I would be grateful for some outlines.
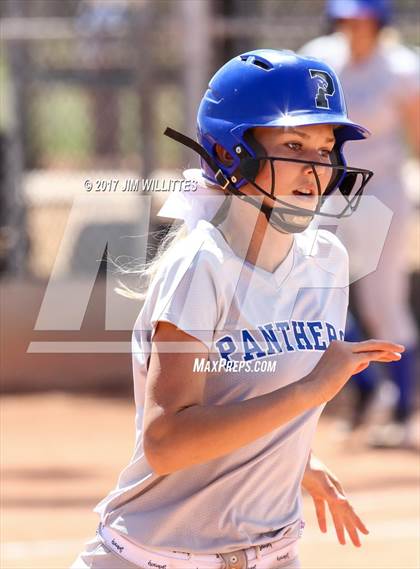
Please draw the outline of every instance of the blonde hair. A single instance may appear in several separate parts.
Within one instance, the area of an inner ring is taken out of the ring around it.
[[[138,288],[134,290],[119,280],[119,286],[114,288],[115,292],[127,298],[144,301],[146,297],[148,288],[159,269],[170,257],[173,250],[177,245],[189,235],[189,230],[185,222],[180,225],[170,229],[166,235],[162,240],[154,257],[151,261],[133,266],[130,262],[122,265],[116,260],[111,260],[110,263],[116,267],[116,272],[124,275],[131,274],[138,274],[140,282]],[[229,211],[232,198],[231,194],[225,193],[226,198],[213,218],[210,222],[214,225],[217,225],[225,219]],[[213,185],[214,188],[220,189],[219,187]]]
[[[116,272],[122,274],[138,274],[140,283],[136,291],[132,289],[119,280],[119,286],[113,289],[116,293],[127,298],[144,301],[147,294],[147,289],[161,266],[170,256],[173,250],[178,243],[187,237],[189,233],[186,223],[182,223],[181,225],[170,229],[166,235],[162,240],[154,257],[151,261],[133,266],[128,263],[124,265],[119,264],[117,260],[110,260],[110,262],[117,270]],[[232,194],[224,190],[217,184],[204,180],[205,185],[224,194],[226,198],[217,212],[211,221],[215,225],[221,223],[226,217],[229,211],[232,197]]]
[[[151,261],[136,265],[134,269],[130,263],[123,265],[119,264],[117,260],[110,260],[111,264],[117,269],[116,272],[125,275],[139,274],[139,284],[137,289],[132,289],[118,279],[119,286],[113,289],[116,293],[127,298],[144,301],[146,297],[148,287],[158,271],[160,267],[170,256],[173,249],[179,242],[187,237],[188,233],[188,229],[185,223],[180,226],[171,228],[162,240],[154,257]]]

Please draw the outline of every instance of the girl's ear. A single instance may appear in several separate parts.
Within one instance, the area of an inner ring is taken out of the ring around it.
[[[227,166],[231,166],[233,163],[233,158],[230,153],[219,144],[216,144],[215,149],[215,150],[218,160]]]

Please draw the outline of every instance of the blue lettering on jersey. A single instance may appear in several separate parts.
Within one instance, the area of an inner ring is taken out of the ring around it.
[[[314,340],[314,348],[317,350],[325,350],[327,346],[325,342],[323,340],[320,344],[319,340],[322,336],[322,322],[320,321],[308,321],[307,323],[307,327],[308,327]]]
[[[289,323],[286,321],[280,321],[282,322],[277,322],[275,323],[277,330],[281,331],[283,336],[287,351],[294,351],[294,347],[290,344],[287,333],[290,329]]]
[[[283,351],[280,345],[279,341],[273,328],[273,323],[269,323],[262,326],[258,326],[259,329],[268,347],[267,355],[271,355],[277,352],[280,353]]]
[[[329,342],[334,341],[332,340],[337,340],[337,334],[335,328],[330,323],[326,323],[326,328]]]
[[[242,338],[235,340],[233,335],[225,335],[216,341],[216,346],[221,358],[229,362],[233,360],[231,356],[237,353],[241,356],[242,361],[248,361],[286,352],[314,350],[324,351],[332,340],[344,340],[344,331],[336,329],[331,323],[322,321],[314,321],[292,320],[293,321],[270,322],[260,326],[255,330],[243,329],[239,332]]]
[[[254,357],[260,358],[265,356],[266,354],[259,345],[249,330],[245,329],[241,330],[242,336],[242,340],[244,348],[244,352],[243,360],[248,361],[254,359]]]
[[[306,335],[304,328],[305,322],[303,321],[292,321],[292,325],[297,345],[299,350],[312,349],[312,345],[309,341]]]
[[[217,348],[221,357],[227,361],[232,361],[230,356],[237,351],[237,347],[232,337],[227,335],[218,340],[216,343]]]

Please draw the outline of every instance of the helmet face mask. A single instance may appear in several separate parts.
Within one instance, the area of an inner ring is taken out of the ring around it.
[[[275,156],[264,156],[256,158],[244,158],[245,168],[238,167],[244,180],[258,190],[259,194],[271,199],[274,203],[271,207],[271,211],[268,221],[277,230],[289,233],[296,233],[304,231],[316,215],[328,218],[334,218],[339,219],[350,216],[357,209],[365,186],[373,175],[371,171],[339,164],[320,162]],[[316,183],[318,201],[314,209],[297,206],[287,200],[288,196],[276,196],[276,169],[275,165],[280,162],[300,165],[310,166]],[[262,187],[256,180],[256,176],[246,176],[250,172],[258,172],[262,169],[258,166],[263,161],[270,166],[270,188]],[[330,206],[328,213],[321,210],[326,198],[330,196],[338,186],[342,199],[337,201],[334,208]],[[330,180],[323,192],[318,169],[330,169]],[[263,210],[260,202],[247,195],[246,201]],[[239,145],[236,152],[243,152]]]
[[[343,144],[349,140],[361,140],[370,135],[365,128],[352,122],[348,117],[344,97],[340,83],[333,69],[320,60],[299,56],[290,51],[257,50],[237,56],[225,64],[213,77],[200,105],[197,120],[197,143],[171,130],[170,136],[192,148],[200,154],[202,173],[206,179],[259,208],[273,227],[284,232],[302,232],[316,214],[331,217],[345,217],[356,209],[364,187],[373,174],[366,170],[347,167],[342,151]],[[312,125],[333,125],[335,129],[335,145],[331,155],[331,163],[305,161],[277,156],[267,156],[266,150],[253,136],[252,129],[259,127],[303,127]],[[300,207],[274,196],[276,161],[282,161],[307,164],[311,166],[318,189],[318,203],[314,211]],[[320,211],[325,198],[338,188],[345,199],[345,204],[336,215]],[[270,165],[272,175],[270,188],[263,188],[255,182],[263,160]],[[321,166],[331,168],[330,182],[323,195],[317,170]],[[269,206],[266,201],[245,194],[241,189],[246,183],[254,186],[263,197],[271,198],[275,203]],[[216,144],[222,147],[234,158],[231,164],[222,163],[216,151]]]

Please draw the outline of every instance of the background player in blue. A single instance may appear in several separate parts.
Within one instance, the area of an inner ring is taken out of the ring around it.
[[[347,206],[333,215],[339,218],[354,209],[371,172],[346,166],[342,150],[345,140],[363,140],[368,131],[348,119],[342,91],[334,71],[324,63],[289,52],[258,50],[233,58],[214,75],[198,112],[198,143],[170,129],[167,134],[197,150],[202,159],[201,172],[189,173],[204,191],[193,197],[187,209],[178,208],[175,216],[188,219],[189,231],[183,231],[158,261],[133,333],[133,365],[136,406],[136,446],[131,462],[121,474],[115,489],[95,507],[101,518],[97,537],[87,545],[72,567],[116,567],[289,569],[300,567],[297,546],[302,531],[301,484],[313,495],[321,531],[326,531],[326,506],[330,511],[340,544],[345,542],[346,532],[355,546],[360,546],[359,532],[368,532],[350,505],[336,477],[311,454],[311,443],[320,413],[351,376],[375,361],[399,361],[404,346],[379,340],[356,343],[342,342],[348,299],[348,259],[345,249],[332,233],[307,229],[314,215],[321,215],[322,200],[339,190],[346,198]],[[265,363],[276,364],[267,370]]]
[[[366,190],[367,195],[375,196],[393,211],[392,222],[383,247],[377,270],[355,283],[354,290],[358,312],[369,335],[382,338],[385,333],[394,341],[403,343],[407,349],[403,359],[386,369],[398,389],[398,396],[390,423],[383,428],[371,429],[371,444],[382,446],[411,445],[410,418],[415,400],[415,353],[418,337],[416,325],[409,306],[408,255],[409,245],[408,224],[412,208],[402,180],[402,167],[410,146],[416,157],[420,156],[420,69],[417,55],[390,36],[383,33],[383,29],[390,25],[392,17],[392,2],[388,0],[327,0],[326,15],[334,30],[333,34],[315,39],[302,48],[302,54],[318,57],[332,66],[339,76],[346,94],[346,99],[351,116],[368,127],[372,134],[365,146],[350,143],[345,151],[348,159],[362,167],[368,165],[376,174]],[[342,235],[352,260],[357,263],[367,255],[370,235],[375,231],[375,220],[371,218],[367,222],[355,220],[347,233]],[[361,383],[361,387],[369,387],[369,377],[367,383]]]

